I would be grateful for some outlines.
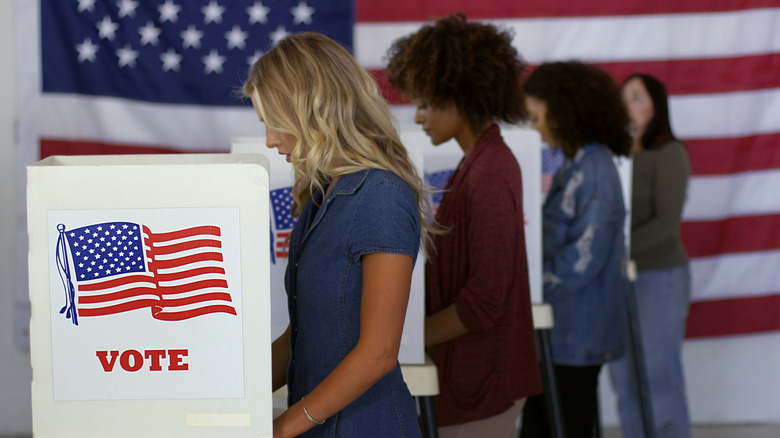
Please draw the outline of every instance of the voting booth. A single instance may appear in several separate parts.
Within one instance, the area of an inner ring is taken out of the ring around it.
[[[206,154],[201,155],[150,155],[50,157],[28,168],[29,281],[32,314],[30,324],[31,339],[33,431],[36,437],[136,437],[140,436],[193,437],[272,437],[270,264],[268,162],[260,155]]]
[[[293,182],[291,165],[274,149],[267,148],[263,137],[232,139],[231,152],[242,154],[263,154],[270,162],[270,195],[272,212],[271,225],[271,283],[272,329],[274,337],[281,335],[288,324],[287,303],[284,288],[284,272],[286,268],[287,252],[285,241],[297,220],[289,214],[292,203],[291,191]],[[532,295],[533,302],[541,301],[541,142],[537,132],[526,129],[502,129],[502,135],[519,162],[523,173],[523,190],[527,247]],[[454,139],[440,146],[433,146],[425,133],[418,129],[401,131],[401,138],[419,172],[424,177],[426,185],[442,189],[464,155]],[[424,256],[419,254],[413,273],[411,292],[399,354],[399,362],[403,365],[417,365],[425,363],[424,342],[425,301],[424,294]],[[430,199],[433,208],[437,208],[443,193],[433,193]]]

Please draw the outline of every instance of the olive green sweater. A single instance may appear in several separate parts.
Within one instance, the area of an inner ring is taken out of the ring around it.
[[[688,260],[686,252],[681,243],[679,230],[682,211],[686,195],[690,168],[689,159],[685,148],[679,141],[669,141],[654,149],[643,150],[633,157],[633,169],[631,249],[631,257],[635,262],[639,271],[669,268],[686,264]]]

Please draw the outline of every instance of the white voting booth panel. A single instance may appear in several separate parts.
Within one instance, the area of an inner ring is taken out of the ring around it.
[[[28,213],[30,290],[33,433],[41,437],[180,437],[272,437],[269,228],[268,162],[258,155],[206,154],[201,155],[147,155],[50,157],[28,168]]]

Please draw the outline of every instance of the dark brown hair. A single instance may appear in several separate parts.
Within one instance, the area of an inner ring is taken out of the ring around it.
[[[631,138],[627,130],[629,119],[618,88],[611,76],[600,68],[577,61],[544,63],[533,71],[524,85],[525,93],[546,103],[547,109],[547,123],[554,136],[561,141],[564,153],[571,158],[577,150],[588,143],[600,143],[605,145],[616,155],[628,156],[631,148]]]
[[[626,78],[621,87],[625,87],[627,82],[633,79],[639,79],[643,85],[651,99],[653,106],[653,115],[639,141],[643,149],[652,149],[656,148],[670,140],[676,140],[670,125],[668,103],[668,96],[666,88],[662,82],[656,78],[647,74],[635,73]]]
[[[476,134],[487,121],[501,120],[510,123],[518,123],[528,118],[524,104],[524,96],[520,80],[526,65],[512,44],[512,34],[493,25],[467,21],[465,15],[458,13],[438,20],[432,25],[426,25],[415,33],[395,41],[388,52],[389,63],[387,70],[389,82],[402,94],[422,101],[438,109],[452,102]]]

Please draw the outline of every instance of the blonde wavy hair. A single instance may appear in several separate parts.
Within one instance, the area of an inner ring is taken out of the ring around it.
[[[432,249],[432,235],[443,232],[433,219],[426,189],[399,136],[396,121],[379,91],[375,81],[341,45],[321,34],[310,32],[292,35],[282,40],[258,60],[251,69],[242,89],[246,96],[254,98],[261,116],[268,129],[296,137],[296,146],[290,156],[294,171],[293,200],[293,214],[297,216],[316,190],[323,190],[325,185],[339,176],[367,169],[382,169],[392,172],[409,184],[415,193],[420,216],[423,249]]]

